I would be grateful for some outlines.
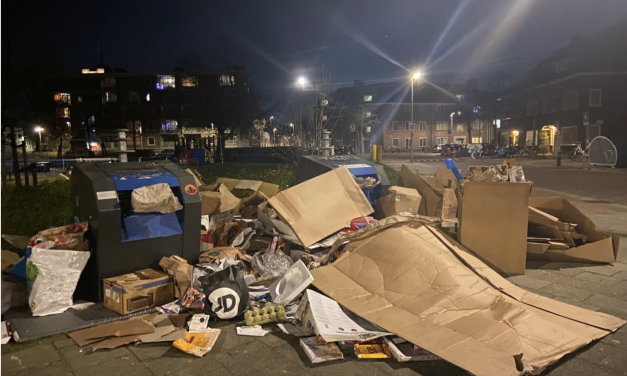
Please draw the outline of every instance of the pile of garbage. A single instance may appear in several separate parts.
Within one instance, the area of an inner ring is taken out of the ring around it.
[[[501,165],[472,167],[464,179],[454,166],[441,166],[434,176],[416,174],[403,165],[401,172],[402,186],[390,187],[387,194],[372,204],[361,189],[373,188],[371,182],[357,181],[344,166],[284,190],[265,182],[221,178],[207,185],[195,174],[201,206],[201,229],[198,260],[186,260],[178,256],[162,257],[158,269],[146,269],[104,280],[104,306],[122,315],[131,315],[151,306],[155,312],[76,331],[69,335],[80,346],[90,346],[93,351],[134,343],[170,342],[178,350],[200,357],[212,350],[222,330],[211,327],[218,320],[233,320],[238,336],[266,336],[275,325],[282,332],[299,337],[303,353],[314,363],[345,359],[393,359],[403,362],[444,359],[476,375],[503,375],[536,374],[562,357],[618,329],[626,322],[610,315],[590,311],[529,293],[509,283],[500,274],[524,274],[526,259],[615,262],[617,238],[596,230],[592,221],[563,198],[529,198],[532,185],[514,159]],[[72,293],[89,254],[84,245],[85,223],[38,234],[30,244],[32,251],[26,262],[36,268],[36,277],[27,276],[32,314],[58,314],[72,305]],[[150,211],[181,210],[177,198],[150,190],[133,194],[134,205]],[[54,291],[41,288],[54,285]]]

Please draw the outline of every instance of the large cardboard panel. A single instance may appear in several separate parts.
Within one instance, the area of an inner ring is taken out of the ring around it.
[[[431,187],[423,178],[415,174],[404,165],[401,168],[401,179],[404,187],[416,189],[420,194],[422,198],[418,214],[430,216],[434,217],[439,215],[441,211],[442,201],[442,195]]]
[[[388,189],[389,194],[383,197],[375,202],[375,210],[376,214],[379,219],[398,214],[402,212],[410,212],[413,214],[418,214],[422,198],[416,189],[392,186]]]
[[[483,261],[504,273],[511,274],[524,274],[526,263],[528,204],[529,185],[525,183],[485,182],[469,182],[464,185],[464,194],[462,200],[460,223],[460,239],[462,244],[477,254]]]
[[[269,202],[282,219],[292,228],[304,247],[307,247],[333,234],[349,225],[350,221],[355,218],[371,214],[374,210],[346,167],[340,167],[283,191],[270,198]]]
[[[563,262],[580,262],[611,263],[615,262],[618,250],[619,238],[615,236],[602,232],[596,230],[596,226],[593,221],[566,199],[559,197],[533,197],[529,199],[530,207],[535,208],[560,219],[558,221],[576,224],[575,230],[586,237],[586,244],[576,247],[560,250],[549,250],[542,254],[530,254],[528,259],[533,260],[543,260]]]
[[[395,334],[476,375],[489,376],[536,374],[565,355],[580,348],[625,324],[623,320],[607,315],[575,307],[524,291],[509,283],[477,258],[438,230],[409,220],[387,226],[392,217],[379,223],[374,230],[347,236],[351,240],[341,257],[333,264],[313,270],[314,286],[354,313]]]

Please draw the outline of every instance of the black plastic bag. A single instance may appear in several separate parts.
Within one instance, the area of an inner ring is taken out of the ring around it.
[[[211,315],[216,316],[221,319],[230,319],[244,314],[248,308],[249,300],[249,292],[243,276],[244,267],[242,263],[229,266],[223,270],[203,276],[199,278],[204,292],[206,301],[205,310]]]

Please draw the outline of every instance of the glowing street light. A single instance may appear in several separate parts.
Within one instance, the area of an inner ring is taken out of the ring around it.
[[[300,77],[299,79],[298,77],[298,83],[301,88],[306,84],[306,81],[304,77]]]
[[[277,128],[273,128],[273,136],[275,147],[276,145],[276,134]]]
[[[413,162],[413,143],[415,127],[414,118],[414,83],[415,81],[420,79],[422,75],[420,71],[415,71],[417,72],[414,72],[411,78],[411,131],[410,154],[410,162],[414,163]]]
[[[45,129],[40,126],[36,126],[34,129],[34,131],[38,133],[39,137],[39,148],[41,148],[42,138],[41,139],[41,134],[44,130]]]

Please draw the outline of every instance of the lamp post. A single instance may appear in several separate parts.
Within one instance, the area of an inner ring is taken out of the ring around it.
[[[451,140],[453,125],[453,119],[456,114],[459,116],[461,116],[461,111],[457,111],[456,113],[455,111],[450,114],[450,128],[448,134],[448,143],[450,144],[452,143]]]
[[[273,136],[274,146],[276,146],[276,134],[277,128],[274,128],[273,131]]]
[[[413,157],[413,144],[415,127],[414,120],[414,83],[415,81],[420,79],[421,75],[421,73],[417,71],[412,75],[411,80],[411,125],[410,155],[410,161],[412,164],[414,160]]]
[[[38,133],[39,137],[38,151],[41,151],[41,147],[42,141],[41,133],[45,130],[40,126],[36,126],[34,129],[34,131]]]
[[[270,127],[273,128],[273,121],[274,117],[272,116],[271,115],[269,119],[270,123]]]
[[[301,130],[302,128],[302,96],[303,88],[306,83],[306,79],[303,77],[299,77],[297,83],[298,84],[300,88],[299,95],[299,126]]]

